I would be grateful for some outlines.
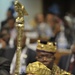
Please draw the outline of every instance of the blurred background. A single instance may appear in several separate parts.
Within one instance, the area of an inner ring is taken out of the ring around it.
[[[75,43],[75,8],[74,10],[75,6],[75,0],[19,0],[25,7],[25,8],[29,15],[25,17],[24,39],[23,43],[24,45],[25,46],[33,50],[34,51],[36,51],[37,41],[39,39],[45,41],[49,41],[58,43],[57,44],[57,50],[61,52],[65,51],[66,52],[65,53],[61,53],[60,55],[65,54],[67,51],[68,54],[70,51],[70,49],[71,45]],[[13,57],[15,50],[15,49],[17,45],[16,41],[17,33],[15,26],[15,20],[17,16],[17,13],[15,12],[14,5],[14,0],[0,0],[0,49],[2,49],[7,50],[5,55],[9,57],[7,53],[12,54],[11,58]],[[13,53],[9,50],[12,50],[13,48]],[[61,56],[56,56],[59,57]]]
[[[25,26],[26,36],[29,37],[30,40],[30,37],[33,38],[35,39],[40,37],[41,38],[43,39],[52,41],[57,42],[57,44],[58,48],[69,49],[71,45],[71,44],[75,42],[75,37],[74,39],[75,35],[74,33],[75,31],[75,11],[74,9],[75,5],[75,1],[73,0],[60,0],[62,1],[58,0],[20,0],[20,1],[25,7],[29,15],[27,16],[25,16]],[[16,26],[14,25],[11,26],[9,25],[8,27],[8,25],[10,21],[11,18],[11,22],[14,18],[14,22],[17,15],[14,8],[14,1],[12,0],[1,0],[0,5],[1,5],[0,8],[1,12],[0,17],[0,25],[1,33],[3,29],[6,28],[7,28],[11,30],[14,27]],[[30,34],[32,35],[32,34],[36,37],[34,38],[33,36],[31,37]],[[11,34],[10,36],[10,38],[12,34],[13,35],[12,31]],[[15,35],[14,37],[16,37],[16,32]],[[14,33],[16,30],[14,31],[13,29],[13,31]],[[10,27],[10,28],[9,27],[10,26]]]

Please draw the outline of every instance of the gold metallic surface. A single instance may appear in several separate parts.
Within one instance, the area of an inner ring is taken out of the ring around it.
[[[55,64],[53,66],[51,71],[49,68],[48,68],[43,64],[37,61],[33,63],[30,63],[27,67],[26,72],[27,74],[40,75],[72,75],[72,74],[61,69]]]
[[[15,5],[15,9],[18,15],[16,19],[16,24],[17,34],[18,32],[17,37],[18,35],[17,40],[17,45],[16,58],[16,62],[15,71],[15,75],[19,75],[20,61],[21,52],[22,48],[21,43],[22,45],[22,37],[24,30],[24,15],[28,15],[23,5],[17,0],[16,0],[14,4]]]
[[[51,42],[47,42],[47,44],[42,44],[39,39],[38,41],[37,44],[38,42],[37,46],[37,50],[42,50],[43,51],[55,53],[57,49],[56,45],[55,45]]]
[[[26,73],[29,74],[42,75],[51,75],[50,72],[51,74],[51,70],[49,69],[44,65],[40,62],[36,61],[38,62],[31,63],[27,66]]]
[[[72,74],[59,68],[56,64],[54,64],[52,70],[51,71],[51,75],[72,75]]]

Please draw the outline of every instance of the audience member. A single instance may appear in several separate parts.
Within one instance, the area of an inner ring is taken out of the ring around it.
[[[7,47],[9,47],[10,35],[9,30],[7,28],[3,28],[1,32],[2,38],[6,43],[7,45]]]
[[[11,9],[8,9],[6,15],[6,19],[5,20],[1,22],[1,27],[3,28],[7,23],[8,18],[9,18],[13,16],[12,11]]]
[[[53,35],[54,36],[50,37],[50,41],[55,42],[57,42],[57,37],[59,33],[61,31],[60,28],[60,24],[59,23],[56,19],[53,21],[54,23],[51,28],[52,28],[53,34]]]
[[[52,28],[54,25],[54,21],[53,21],[55,16],[53,16],[55,15],[51,13],[47,13],[46,16],[46,23]]]
[[[61,57],[58,65],[59,65],[60,68],[72,73],[74,75],[75,75],[75,45],[74,43],[71,47],[71,52],[72,50],[71,54],[67,55]]]
[[[74,40],[73,37],[73,31],[71,27],[70,27],[68,22],[65,20],[64,21],[64,29],[65,27],[64,32],[69,45],[69,49],[72,44]]]
[[[2,40],[1,36],[0,39],[0,75],[10,75],[9,71],[10,73],[10,63],[8,59],[4,58],[4,55],[6,44],[4,40]]]
[[[21,60],[20,60],[21,65],[20,66],[22,66],[20,67],[20,71],[19,72],[21,74],[25,73],[26,70],[26,67],[29,63],[32,63],[33,61],[35,61],[36,52],[26,47],[25,42],[26,41],[26,37],[23,35],[23,39],[22,39],[22,53],[21,53]],[[11,68],[10,68],[10,72],[12,74],[14,73],[14,70],[15,70],[15,65],[17,64],[15,63],[16,62],[16,49],[17,49],[17,39],[15,40],[15,49],[12,50],[8,50],[8,52],[6,51],[6,53],[5,53],[6,55],[4,56],[7,58],[11,61]],[[6,53],[7,53],[7,54]],[[11,56],[12,55],[12,56]],[[10,57],[9,57],[10,56]]]
[[[45,19],[43,14],[38,14],[36,17],[37,26],[37,30],[39,35],[39,37],[44,38],[45,37],[50,38],[48,37],[52,36],[52,33],[49,27],[45,22]]]
[[[17,36],[17,32],[15,26],[15,19],[16,18],[12,17],[8,19],[7,23],[7,27],[9,30],[10,35],[10,39],[15,40],[16,36]]]

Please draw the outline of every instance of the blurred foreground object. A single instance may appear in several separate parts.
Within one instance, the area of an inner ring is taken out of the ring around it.
[[[15,9],[18,14],[17,18],[16,19],[16,26],[18,34],[17,41],[17,45],[16,58],[16,64],[15,71],[15,75],[19,75],[20,62],[20,58],[22,49],[22,38],[24,30],[24,15],[27,15],[27,13],[23,5],[17,0],[15,2]]]

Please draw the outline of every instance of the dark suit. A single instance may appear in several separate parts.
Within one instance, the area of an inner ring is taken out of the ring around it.
[[[27,57],[25,61],[26,62],[26,66],[30,63],[31,63],[37,60],[35,59],[36,57],[36,52],[28,48],[27,47],[26,55],[27,53]],[[10,49],[12,48],[8,48],[5,50],[4,57],[7,58],[11,63],[12,61],[12,60],[14,56],[16,49],[17,48]],[[26,74],[21,74],[24,75]]]
[[[58,65],[60,68],[65,70],[68,71],[69,69],[71,57],[73,55],[69,54],[71,55],[66,55],[61,57]],[[75,75],[75,66],[72,71],[72,74]]]
[[[1,22],[2,29],[4,27],[7,22],[7,18],[6,20]]]
[[[15,48],[6,48],[4,53],[4,57],[7,58],[10,62],[11,63],[14,56],[15,50]]]
[[[10,63],[6,58],[2,57],[0,57],[0,75],[9,75],[10,67]]]
[[[26,61],[26,65],[28,65],[30,63],[35,61],[36,53],[36,52],[28,48],[27,49],[27,53],[26,51],[27,56]],[[8,48],[8,50],[7,48],[4,54],[4,57],[8,59],[9,59],[9,60],[11,63],[14,56],[16,49],[17,48],[10,49],[12,48]]]
[[[30,49],[28,49],[26,53],[27,54],[26,65],[28,65],[28,64],[36,61],[36,52]]]

